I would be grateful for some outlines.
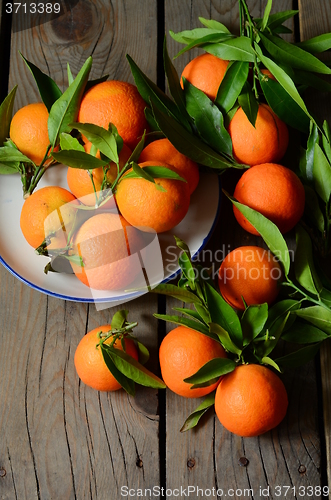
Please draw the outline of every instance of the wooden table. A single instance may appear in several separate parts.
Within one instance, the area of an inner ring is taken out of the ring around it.
[[[212,413],[204,419],[199,429],[180,435],[179,430],[187,415],[197,406],[197,402],[180,398],[170,392],[141,389],[133,400],[122,391],[113,394],[99,393],[80,383],[75,371],[73,358],[76,346],[86,331],[108,322],[116,309],[96,310],[94,305],[63,301],[35,291],[19,281],[1,266],[0,271],[0,322],[1,326],[0,379],[0,499],[45,500],[86,499],[117,500],[125,497],[128,487],[132,489],[130,498],[157,498],[138,491],[159,486],[168,490],[166,499],[176,498],[176,488],[184,488],[183,499],[190,490],[190,498],[202,498],[202,494],[186,488],[222,489],[224,494],[217,498],[322,498],[317,487],[326,485],[330,474],[330,431],[331,407],[330,346],[325,346],[316,362],[283,375],[290,401],[287,417],[278,428],[258,438],[241,439],[224,430]],[[65,1],[67,13],[53,22],[40,24],[21,14],[13,15],[11,27],[4,13],[5,0],[0,1],[2,8],[0,44],[1,101],[8,89],[19,83],[15,109],[39,99],[33,79],[18,54],[19,50],[64,88],[67,84],[66,65],[68,60],[75,75],[88,55],[93,54],[92,78],[109,72],[111,79],[133,81],[125,55],[129,54],[153,81],[164,87],[164,77],[161,53],[164,33],[197,27],[199,16],[220,20],[231,29],[239,29],[237,0],[139,0],[93,0]],[[150,294],[128,303],[131,319],[139,322],[137,333],[152,352],[149,369],[158,370],[157,354],[159,343],[167,327],[153,318],[152,313],[171,309],[174,303]],[[293,26],[295,39],[305,39],[331,30],[331,6],[329,0],[299,0],[300,21]],[[209,248],[258,241],[243,233],[234,222],[228,203],[224,201],[220,220]],[[315,112],[331,120],[330,97],[313,98],[310,103]],[[248,0],[252,14],[260,16],[266,1]],[[296,1],[278,0],[273,8],[280,10],[295,8]],[[179,72],[196,52],[191,52],[174,61]],[[179,49],[168,35],[168,46],[171,56]],[[232,190],[236,177],[231,173],[224,182]],[[247,459],[246,467],[239,464],[242,457]]]

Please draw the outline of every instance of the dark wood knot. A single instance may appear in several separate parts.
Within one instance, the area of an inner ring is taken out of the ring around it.
[[[0,467],[0,477],[5,477],[6,475],[6,470],[2,467]]]
[[[187,467],[191,470],[195,467],[196,463],[196,462],[194,458],[190,458],[187,462]]]
[[[305,474],[306,472],[306,467],[304,465],[300,465],[298,469],[298,472],[301,474]]]
[[[249,462],[249,461],[246,457],[242,457],[238,460],[238,464],[243,467],[244,467],[248,466]]]

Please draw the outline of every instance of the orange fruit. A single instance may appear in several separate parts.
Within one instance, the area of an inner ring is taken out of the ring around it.
[[[242,108],[239,108],[232,119],[229,125],[228,130],[232,140],[234,158],[240,163],[246,164],[251,166],[264,163],[279,161],[285,154],[288,144],[289,139],[288,130],[286,124],[280,120],[268,105],[264,104],[260,104],[255,125],[255,127],[250,123]]]
[[[141,249],[143,245],[143,241],[138,230],[132,227],[121,215],[112,213],[101,213],[93,216],[83,223],[74,236],[72,248],[72,254],[80,256],[83,262],[82,266],[74,262],[70,262],[74,272],[79,280],[87,286],[93,289],[102,290],[123,290],[132,283],[141,270],[137,265],[136,260],[130,257],[136,252]]]
[[[193,375],[204,365],[213,358],[227,358],[226,354],[221,344],[195,330],[183,326],[179,326],[168,333],[163,340],[160,346],[159,353],[159,358],[162,376],[163,379],[168,388],[177,394],[189,398],[201,397],[212,392],[217,386],[220,380],[207,387],[191,389],[192,385],[183,380]]]
[[[75,220],[76,208],[79,203],[73,195],[66,189],[56,186],[49,186],[37,190],[25,200],[22,209],[20,219],[20,227],[25,238],[32,247],[36,248],[41,245],[45,238],[54,233],[61,233],[64,231],[69,232]]]
[[[223,426],[232,433],[244,437],[258,436],[274,428],[282,421],[286,414],[288,405],[288,399],[286,390],[284,385],[280,378],[272,371],[264,366],[255,364],[237,366],[234,371],[228,374],[224,375],[216,391],[215,404],[215,410],[218,418]]]
[[[297,224],[304,212],[305,200],[305,193],[303,185],[297,175],[291,170],[281,165],[275,164],[261,164],[250,168],[242,175],[237,184],[234,192],[234,196],[239,202],[248,206],[256,210],[272,221],[279,229],[283,234],[289,231]],[[244,229],[252,234],[258,235],[259,234],[256,230],[247,220],[235,206],[234,209],[234,214],[238,222]]]
[[[196,188],[199,181],[199,169],[197,163],[180,153],[171,143],[166,137],[152,142],[144,148],[139,158],[139,162],[153,161],[155,160],[169,164],[175,167],[180,175],[187,180],[189,187],[190,195]]]
[[[119,390],[121,386],[110,372],[104,361],[100,347],[96,347],[100,340],[98,336],[99,332],[105,333],[111,330],[111,325],[103,325],[92,330],[83,337],[77,346],[74,357],[74,362],[77,373],[80,379],[87,385],[99,391],[114,391]],[[133,340],[124,338],[125,352],[133,358],[138,361],[138,352]],[[123,350],[120,340],[116,340],[113,347],[120,350]],[[112,336],[104,343],[109,344],[112,342]]]
[[[116,200],[119,210],[125,219],[132,225],[138,227],[143,231],[154,231],[158,233],[170,230],[178,224],[185,216],[189,208],[190,196],[188,183],[180,180],[157,178],[154,183],[142,178],[132,178],[126,179],[126,173],[122,178],[117,186],[116,195]],[[174,171],[178,172],[172,165],[168,165],[163,162],[153,161],[149,161],[139,164],[143,168],[150,166],[164,166]]]
[[[36,164],[39,165],[43,159],[50,143],[47,124],[49,114],[46,106],[42,103],[32,103],[21,108],[16,112],[12,119],[10,127],[10,137],[20,151],[29,158]]]
[[[219,271],[218,276],[220,292],[225,300],[233,307],[241,310],[245,309],[242,296],[248,306],[249,305],[266,303],[271,304],[276,299],[279,292],[279,283],[282,277],[282,272],[280,266],[271,252],[255,246],[244,246],[235,249],[226,256],[221,265]]]
[[[208,53],[204,53],[195,58],[186,65],[182,73],[180,81],[182,88],[183,86],[182,78],[183,77],[196,87],[205,93],[210,99],[214,101],[217,95],[218,89],[224,77],[229,61],[224,60]]]
[[[96,203],[96,199],[90,174],[87,170],[68,167],[67,174],[67,181],[70,191],[78,198],[82,198],[82,203],[89,206],[94,206]],[[92,169],[91,173],[96,192],[97,194],[101,189],[104,175],[104,171],[102,167]],[[122,169],[131,155],[131,150],[124,144],[119,156],[119,168]],[[107,180],[110,184],[117,178],[117,165],[112,161],[107,167]],[[89,153],[92,145],[89,141],[84,146],[85,151]],[[96,156],[100,159],[100,153],[98,152]]]
[[[146,105],[135,86],[126,82],[111,80],[96,85],[91,88],[85,93],[81,102],[78,118],[78,122],[85,123],[91,123],[108,129],[109,123],[113,123],[117,128],[119,134],[132,151],[147,128],[147,122],[145,117],[144,110]]]

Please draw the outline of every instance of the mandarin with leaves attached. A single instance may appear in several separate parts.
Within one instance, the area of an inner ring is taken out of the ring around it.
[[[214,101],[217,95],[218,90],[226,72],[229,62],[213,55],[208,53],[204,53],[196,57],[185,66],[180,79],[181,85],[183,88],[183,77],[196,87],[206,94],[210,99]]]
[[[107,169],[106,177],[108,184],[114,182],[117,176],[117,166],[113,161],[108,166],[103,168],[101,167],[92,169],[91,173],[84,169],[68,167],[67,176],[67,182],[70,190],[78,199],[82,198],[82,204],[90,206],[94,206],[101,190],[104,177],[104,168]],[[124,143],[122,149],[119,155],[119,169],[121,170],[131,155],[131,151]],[[89,154],[92,146],[91,142],[87,142],[84,146],[85,151]],[[100,159],[100,152],[95,156]]]
[[[156,178],[155,183],[143,178],[126,178],[126,174],[124,174],[117,186],[116,195],[116,200],[119,210],[125,219],[132,225],[144,231],[154,231],[158,233],[168,231],[180,223],[185,216],[188,210],[190,201],[190,194],[188,184],[186,181],[168,178]],[[139,164],[142,169],[150,166],[163,167],[178,173],[174,166],[157,161],[149,161]]]
[[[196,388],[192,389],[192,384],[183,381],[193,375],[204,365],[209,361],[215,358],[227,358],[226,354],[221,344],[209,337],[193,329],[182,326],[178,326],[167,334],[160,345],[159,356],[162,377],[167,387],[178,395],[190,398],[201,397],[215,390],[220,380],[206,387]]]
[[[23,235],[29,244],[34,248],[40,246],[46,237],[55,233],[69,233],[75,221],[76,211],[79,204],[78,200],[67,190],[58,186],[48,186],[37,190],[25,200],[22,209],[20,219],[20,225]]]
[[[147,127],[147,123],[144,112],[145,107],[145,103],[135,86],[127,82],[109,80],[98,84],[89,89],[84,95],[80,107],[78,117],[78,122],[83,123],[91,123],[99,126],[108,129],[110,122],[115,125],[119,134],[130,149],[134,149]]]
[[[74,362],[77,373],[80,379],[87,385],[99,391],[117,391],[122,387],[109,370],[103,358],[100,346],[97,346],[100,340],[98,333],[108,333],[111,329],[111,325],[107,324],[96,328],[87,333],[80,341],[76,349],[74,357]],[[133,340],[124,337],[125,352],[138,362],[138,350]],[[124,350],[121,342],[118,338],[113,345],[114,349]],[[104,342],[109,345],[113,339],[111,337]]]
[[[175,167],[180,175],[187,180],[190,192],[191,195],[198,185],[199,181],[199,169],[197,163],[181,153],[175,148],[167,138],[156,140],[147,145],[140,154],[139,161],[141,163],[148,161],[154,161],[165,162]]]
[[[39,165],[42,161],[50,144],[48,133],[48,121],[49,113],[44,103],[32,103],[20,108],[15,114],[12,119],[10,127],[10,137],[20,151],[26,156],[32,160],[35,164]]]
[[[233,155],[237,162],[251,166],[271,162],[278,162],[284,155],[287,149],[289,139],[288,130],[286,124],[280,120],[268,105],[264,104],[260,104],[258,110],[255,126],[251,124],[242,108],[238,109],[229,124],[228,131],[231,137],[233,149]]]

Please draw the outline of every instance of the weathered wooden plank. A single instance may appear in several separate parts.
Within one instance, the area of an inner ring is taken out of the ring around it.
[[[331,14],[330,3],[326,0],[315,1],[299,0],[300,14],[300,34],[302,41],[318,35],[331,31]],[[325,343],[322,347],[320,356],[321,364],[321,373],[323,400],[323,415],[326,450],[327,470],[328,482],[331,483],[331,470],[330,466],[331,460],[331,407],[330,386],[331,382],[330,375],[330,363],[331,349],[329,343]],[[311,106],[312,112],[322,120],[326,119],[330,124],[331,116],[331,112],[330,99],[316,92],[309,92],[309,102]],[[330,61],[329,53],[324,59]]]
[[[189,413],[198,406],[199,401],[185,400],[168,391],[166,396],[167,456],[166,480],[168,488],[173,488],[179,484],[185,487],[198,485],[202,488],[221,488],[225,496],[232,489],[238,491],[233,498],[243,498],[244,492],[248,497],[249,489],[253,489],[254,498],[259,496],[259,488],[270,488],[270,498],[276,498],[275,486],[297,486],[320,485],[320,453],[317,418],[313,409],[317,404],[315,371],[312,364],[302,370],[286,374],[284,378],[289,395],[290,405],[287,417],[278,429],[258,438],[242,439],[224,430],[212,413],[204,418],[198,430],[180,435],[178,430]],[[204,2],[200,5],[195,2],[186,1],[179,4],[175,2],[166,2],[166,30],[179,31],[199,26],[198,16],[215,18],[234,30],[238,30],[239,20],[237,2]],[[240,230],[234,218],[228,202],[223,199],[221,218],[211,242],[208,248],[221,250],[225,253],[240,245],[258,244],[258,239]],[[198,54],[198,50],[180,56],[174,63],[180,73],[187,62]],[[240,174],[229,172],[222,182],[228,191],[232,192]],[[265,2],[247,2],[254,17],[261,16]],[[291,0],[275,3],[274,12],[293,8]],[[173,55],[177,53],[181,46],[168,37],[169,54]],[[249,462],[247,467],[241,467],[238,460],[245,456]],[[171,306],[178,305],[175,301],[168,301],[168,314]],[[305,465],[306,473],[298,472],[301,465]],[[285,496],[284,489],[280,496]]]
[[[138,390],[135,400],[121,391],[113,394],[99,393],[81,384],[74,369],[73,358],[76,346],[86,331],[109,321],[115,310],[107,309],[98,312],[94,305],[66,302],[40,294],[22,284],[1,267],[0,271],[2,307],[0,313],[3,343],[0,355],[0,367],[3,383],[0,389],[0,427],[3,437],[0,444],[0,466],[6,470],[6,476],[0,479],[0,496],[4,499],[23,499],[120,498],[121,486],[149,488],[159,483],[158,411],[156,390]],[[16,108],[39,99],[33,79],[16,53],[21,48],[27,58],[53,77],[62,89],[67,85],[66,68],[67,60],[75,74],[89,54],[93,54],[94,63],[91,77],[98,77],[107,72],[113,79],[132,80],[125,54],[129,53],[139,65],[152,79],[156,80],[156,44],[151,46],[150,40],[156,40],[156,2],[145,0],[139,3],[139,16],[131,16],[137,5],[133,0],[111,2],[107,0],[83,1],[75,5],[65,16],[50,23],[28,27],[26,17],[18,16],[13,19],[12,52],[10,72],[10,85],[20,82]],[[130,312],[130,317],[140,323],[136,333],[149,348],[152,355],[148,367],[157,371],[157,323],[151,315],[157,311],[157,296],[149,295],[124,305]]]

